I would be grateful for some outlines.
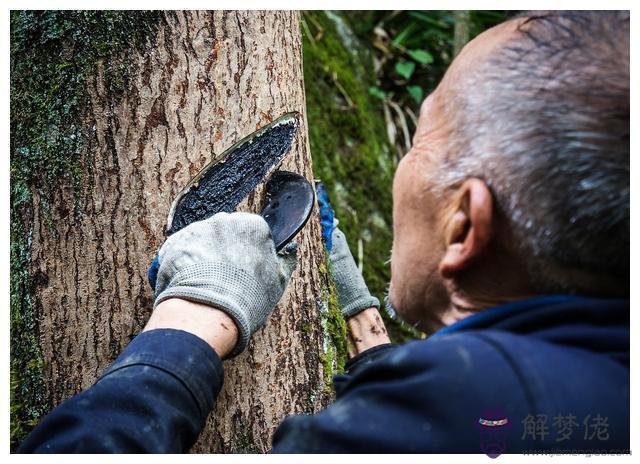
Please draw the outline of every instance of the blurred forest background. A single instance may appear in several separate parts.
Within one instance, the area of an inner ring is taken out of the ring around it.
[[[512,16],[514,12],[500,11],[383,11],[349,12],[315,11],[302,14],[302,30],[304,42],[304,72],[311,148],[315,176],[326,183],[336,214],[372,293],[383,300],[390,277],[389,261],[392,240],[391,197],[392,178],[398,161],[410,148],[421,102],[437,85],[453,58],[467,42],[480,33]],[[422,336],[406,325],[394,320],[384,312],[388,327],[394,342]]]
[[[327,185],[336,213],[372,293],[383,299],[390,276],[388,261],[391,247],[391,183],[396,164],[410,146],[421,101],[436,86],[456,53],[475,35],[507,18],[512,13],[501,11],[385,11],[348,12],[314,11],[301,13],[301,30],[303,35],[304,73],[310,143],[315,175]],[[84,89],[98,59],[105,60],[105,81],[110,93],[126,88],[130,70],[126,65],[126,53],[154,33],[159,12],[90,12],[11,12],[11,422],[11,443],[16,445],[48,409],[42,398],[42,360],[37,339],[38,322],[30,297],[32,288],[40,284],[29,275],[30,228],[22,219],[29,216],[31,191],[53,185],[56,180],[67,179],[76,189],[79,177],[76,157],[83,142],[82,129],[78,117],[85,102]],[[421,335],[387,317],[390,331],[395,341]],[[69,41],[84,44],[68,57]]]

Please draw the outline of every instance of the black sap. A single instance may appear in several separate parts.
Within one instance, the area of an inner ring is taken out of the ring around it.
[[[219,212],[232,212],[243,199],[260,184],[273,167],[278,164],[289,150],[298,125],[297,113],[289,113],[234,145],[221,156],[223,160],[205,167],[176,198],[170,212],[166,235],[170,235],[196,221],[205,219]]]

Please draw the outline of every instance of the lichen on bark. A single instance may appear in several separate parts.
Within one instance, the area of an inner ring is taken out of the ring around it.
[[[321,278],[324,284],[322,299],[324,308],[323,319],[323,325],[325,340],[321,357],[323,364],[323,373],[326,393],[332,395],[333,393],[333,377],[337,374],[343,373],[348,356],[347,326],[344,318],[341,313],[335,285],[330,275],[331,264],[328,259],[319,268]]]
[[[155,39],[139,51],[127,49],[135,67],[120,99],[108,78],[114,58],[99,58],[85,80],[89,107],[80,127],[88,132],[86,146],[72,153],[70,165],[80,166],[80,183],[52,176],[51,196],[32,185],[27,205],[32,215],[29,276],[37,275],[43,284],[29,288],[38,326],[36,343],[41,350],[46,410],[80,390],[88,388],[143,325],[151,312],[152,298],[145,270],[162,242],[167,211],[177,192],[205,165],[239,139],[285,113],[297,110],[303,122],[281,167],[313,179],[307,137],[302,70],[302,51],[298,12],[186,11],[163,12]],[[318,299],[323,287],[317,270],[324,259],[319,221],[313,220],[297,235],[299,264],[283,300],[274,311],[265,327],[255,334],[245,354],[225,363],[225,386],[193,452],[268,451],[273,431],[285,414],[315,412],[328,403],[322,370],[322,317]],[[242,211],[259,211],[262,206],[262,188],[256,189],[239,205]]]
[[[86,128],[83,124],[83,114],[88,101],[86,82],[99,60],[106,61],[106,81],[114,94],[124,90],[131,70],[127,52],[149,39],[160,16],[156,12],[40,11],[12,11],[10,17],[11,88],[10,189],[11,211],[10,295],[11,365],[11,446],[15,447],[50,407],[43,392],[42,357],[38,343],[38,315],[31,296],[34,287],[46,284],[46,276],[30,273],[31,236],[33,213],[32,194],[39,193],[48,223],[52,227],[47,200],[52,190],[62,185],[79,192],[82,184],[80,157],[86,142]],[[77,202],[72,207],[74,215],[81,214],[81,205]]]

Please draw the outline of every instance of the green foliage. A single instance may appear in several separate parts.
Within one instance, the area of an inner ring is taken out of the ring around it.
[[[380,98],[390,98],[400,105],[415,112],[425,95],[433,90],[442,77],[453,57],[453,38],[455,23],[452,11],[376,11],[353,13],[349,15],[350,23],[364,43],[370,43],[380,64],[376,86],[376,95]],[[470,11],[470,34],[471,38],[490,27],[508,18],[509,13],[498,11]]]
[[[382,100],[386,97],[386,93],[382,90],[379,88],[375,86],[371,86],[368,90],[371,95],[377,98]]]
[[[367,43],[363,43],[352,33],[345,14],[325,12],[303,12],[304,71],[310,143],[315,176],[325,182],[340,225],[356,258],[359,241],[363,249],[363,274],[372,293],[382,299],[391,276],[387,262],[391,247],[391,185],[395,164],[388,141],[379,98],[385,98],[375,86],[372,55]],[[407,332],[398,325],[387,319],[389,332],[395,340],[407,339]]]
[[[424,65],[430,64],[434,62],[433,55],[426,51],[422,50],[407,50],[407,54],[414,60],[418,63]]]
[[[416,103],[420,104],[423,100],[424,96],[424,93],[421,87],[413,85],[414,86],[407,86],[407,92],[409,93]]]
[[[349,240],[356,241],[361,234],[361,227],[369,223],[366,212],[371,208],[358,209],[353,202],[371,204],[370,199],[379,195],[383,204],[389,201],[388,191],[377,185],[383,177],[389,183],[392,169],[380,169],[382,162],[377,160],[388,150],[380,108],[369,94],[378,92],[374,87],[370,57],[361,55],[362,49],[348,49],[337,31],[334,22],[323,12],[307,12],[302,16],[307,26],[304,30],[304,73],[311,149],[315,174],[327,184],[336,213]],[[342,181],[348,183],[339,186]],[[353,226],[353,233],[348,233]],[[369,183],[372,178],[377,181]]]
[[[325,182],[343,231],[355,256],[360,242],[363,250],[363,275],[373,294],[379,297],[384,295],[390,276],[387,262],[391,247],[391,185],[397,159],[387,137],[383,106],[393,102],[395,109],[388,113],[397,114],[398,107],[407,115],[416,114],[423,97],[435,88],[451,61],[453,54],[454,19],[451,11],[413,11],[318,12],[303,12],[304,67],[310,142],[315,174]],[[505,19],[506,13],[473,11],[471,15],[471,36]],[[388,318],[383,312],[392,339],[399,341],[415,336],[414,332]],[[407,116],[410,131],[412,119]]]
[[[47,201],[54,187],[61,184],[72,185],[77,193],[82,182],[79,158],[89,135],[82,118],[89,99],[86,90],[87,77],[96,72],[98,62],[103,62],[105,89],[111,95],[117,95],[127,87],[130,69],[127,57],[148,38],[161,16],[160,12],[76,11],[11,11],[10,51],[11,63],[10,92],[11,138],[10,143],[11,253],[10,300],[11,346],[11,446],[15,447],[48,408],[44,396],[43,382],[41,377],[42,357],[38,347],[38,326],[36,310],[31,297],[32,287],[39,283],[30,275],[31,197],[33,191],[39,191],[47,219]]]

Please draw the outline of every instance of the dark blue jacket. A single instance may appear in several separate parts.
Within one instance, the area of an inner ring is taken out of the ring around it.
[[[273,452],[373,452],[422,453],[441,452],[498,454],[505,452],[626,452],[629,448],[629,302],[562,296],[534,298],[489,309],[444,329],[423,341],[376,347],[349,361],[346,374],[336,377],[336,402],[317,415],[287,417],[275,434]],[[207,344],[189,333],[173,330],[155,330],[138,335],[92,388],[69,399],[44,418],[21,445],[20,452],[186,452],[195,441],[221,387],[223,376],[221,361]]]

